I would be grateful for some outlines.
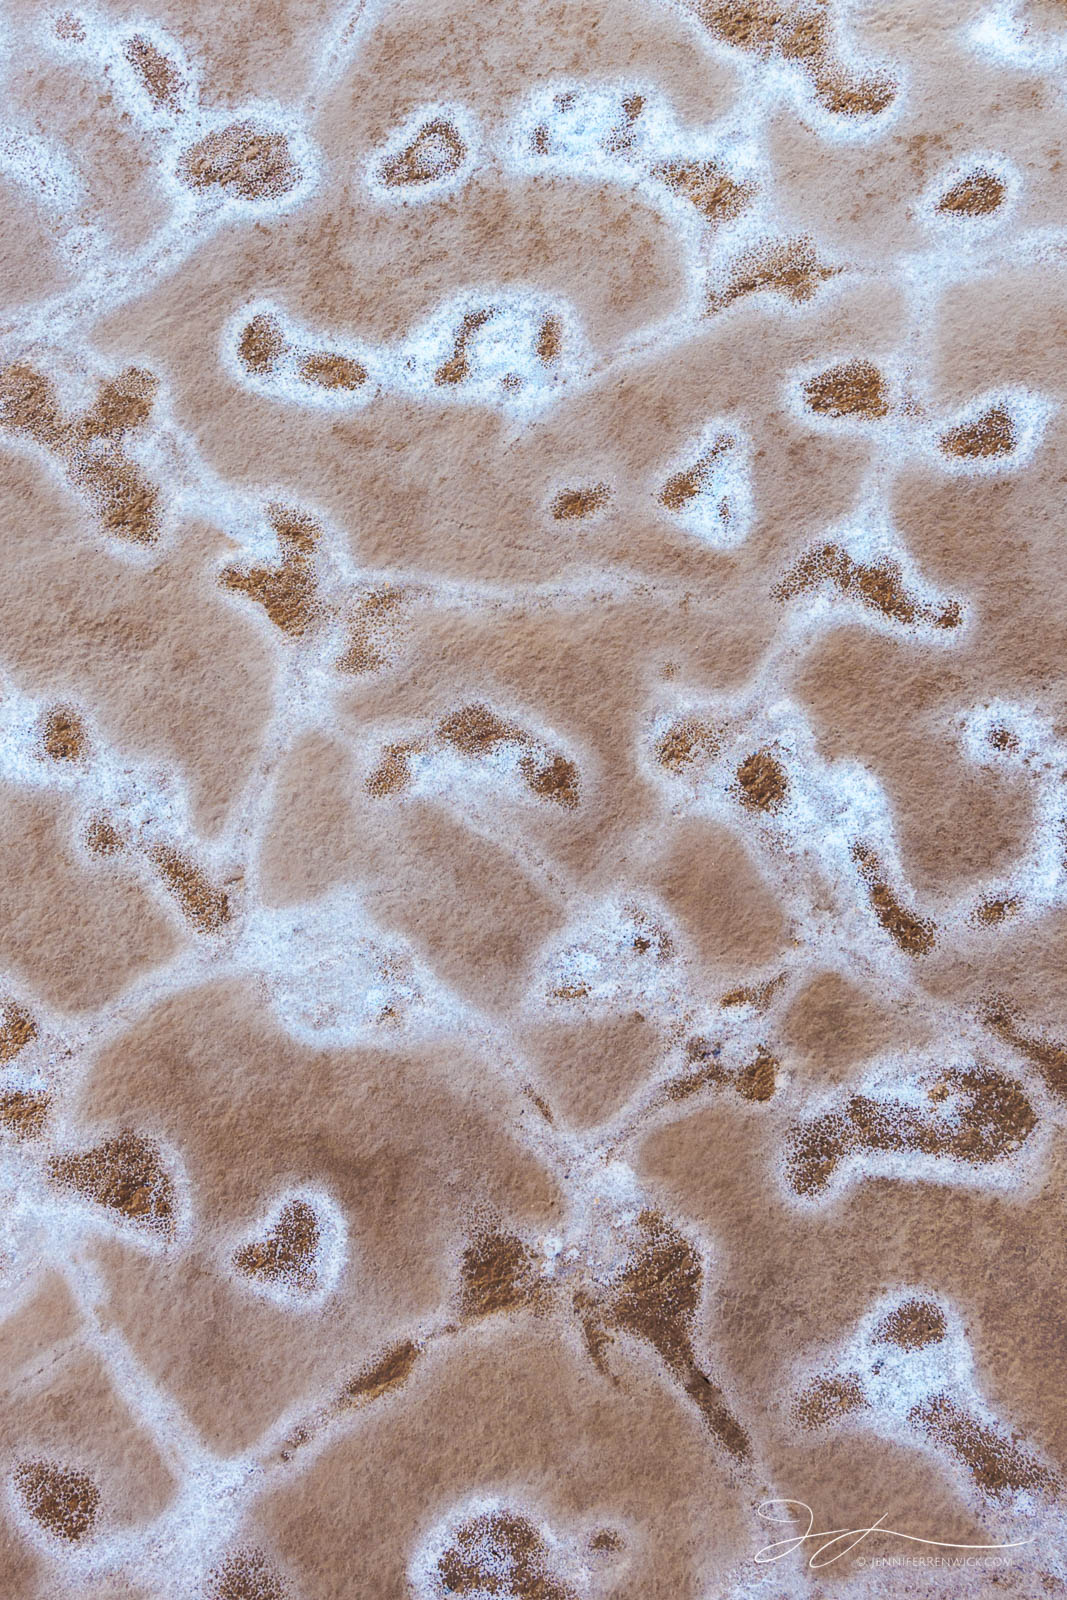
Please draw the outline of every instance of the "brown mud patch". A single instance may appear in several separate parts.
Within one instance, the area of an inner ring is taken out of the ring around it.
[[[864,1408],[868,1405],[859,1373],[817,1375],[794,1400],[792,1411],[796,1421],[805,1429],[815,1429],[832,1425],[843,1416]]]
[[[459,169],[467,154],[467,146],[455,126],[445,118],[433,118],[422,125],[408,144],[400,153],[387,159],[381,169],[383,183],[390,188],[418,186],[453,175]]]
[[[234,1253],[233,1262],[238,1271],[251,1278],[285,1285],[306,1293],[314,1290],[318,1280],[315,1261],[320,1242],[320,1229],[314,1208],[305,1201],[297,1199],[285,1205],[276,1224],[262,1240],[245,1245]]]
[[[774,815],[785,802],[788,796],[789,785],[785,771],[769,750],[760,750],[749,755],[739,764],[736,774],[736,782],[741,802],[746,808]]]
[[[37,1037],[37,1026],[31,1015],[22,1007],[12,1000],[0,1001],[0,1064],[6,1064],[13,1060],[23,1049]]]
[[[272,1564],[261,1551],[253,1549],[234,1553],[210,1574],[207,1587],[207,1600],[289,1600],[289,1592]]]
[[[1006,185],[998,176],[984,168],[978,168],[960,180],[942,195],[935,208],[939,213],[972,217],[989,215],[1000,207],[1006,195]]]
[[[465,1520],[453,1533],[451,1541],[435,1563],[435,1573],[445,1594],[460,1596],[500,1595],[505,1600],[577,1600],[576,1591],[552,1572],[546,1543],[530,1519],[512,1509],[498,1509],[478,1514]]]
[[[1016,897],[986,897],[978,903],[973,914],[973,920],[979,925],[985,927],[999,926],[1017,914],[1022,906],[1022,900]]]
[[[974,421],[951,428],[939,436],[939,446],[945,454],[964,460],[991,459],[1010,454],[1016,447],[1017,435],[1013,419],[1004,405],[994,405]]]
[[[885,1100],[853,1093],[841,1108],[832,1110],[792,1130],[787,1161],[788,1180],[795,1193],[811,1197],[823,1192],[841,1161],[850,1155],[883,1152],[936,1156],[975,1166],[998,1163],[1017,1153],[1036,1126],[1037,1116],[1021,1085],[993,1071],[978,1067],[960,1071],[947,1071],[929,1092],[930,1113],[901,1101]],[[954,1092],[960,1101],[951,1120],[936,1115],[933,1108]]]
[[[379,670],[389,662],[392,629],[405,598],[403,589],[387,585],[362,592],[354,602],[349,622],[346,648],[336,663],[338,670],[348,673],[361,674]]]
[[[502,1311],[510,1311],[535,1302],[538,1297],[539,1284],[536,1259],[530,1247],[518,1236],[499,1230],[485,1232],[470,1241],[462,1254],[460,1308],[465,1317],[478,1318]]]
[[[160,525],[160,494],[122,447],[123,436],[142,427],[150,416],[157,383],[153,375],[134,367],[101,384],[97,399],[80,418],[63,419],[52,382],[26,363],[14,363],[0,371],[0,425],[34,440],[59,461],[72,488],[82,491],[94,506],[105,532],[129,542],[147,544],[157,539]]]
[[[175,64],[144,35],[136,35],[125,42],[123,53],[127,61],[136,73],[156,109],[173,111],[180,109],[183,85],[182,77]]]
[[[208,134],[183,153],[178,164],[178,176],[191,187],[200,190],[219,189],[229,197],[250,200],[278,199],[292,190],[302,177],[284,135],[246,118]]]
[[[780,294],[794,304],[804,304],[812,299],[821,285],[842,273],[844,268],[827,266],[820,262],[813,242],[806,239],[771,242],[744,253],[734,262],[729,278],[722,288],[709,291],[705,314],[714,316],[739,300],[765,290]]]
[[[678,774],[699,762],[706,763],[717,755],[721,747],[721,734],[708,724],[692,717],[684,717],[670,725],[657,741],[654,754],[658,763],[672,773]]]
[[[46,713],[42,735],[42,742],[45,753],[51,760],[76,762],[85,754],[88,742],[83,723],[77,713],[71,708],[63,706],[54,706]]]
[[[86,830],[85,841],[87,848],[94,854],[106,857],[120,852],[124,847],[122,836],[106,816],[98,816],[90,819]]]
[[[889,414],[889,397],[887,384],[881,371],[869,360],[853,360],[830,367],[808,379],[803,385],[802,391],[806,405],[818,415],[838,419],[853,417],[872,421],[883,418]]]
[[[842,594],[858,600],[866,607],[905,626],[926,623],[941,629],[950,629],[960,626],[963,620],[961,606],[955,600],[942,607],[928,605],[907,594],[900,564],[888,557],[874,563],[857,562],[836,544],[828,543],[804,554],[772,591],[775,599],[783,600],[830,584]]]
[[[1020,1027],[1014,1013],[1003,1000],[992,999],[980,1010],[980,1020],[1036,1067],[1050,1093],[1062,1100],[1067,1100],[1067,1046],[1037,1037]]]
[[[913,1298],[900,1304],[879,1323],[875,1336],[879,1341],[893,1344],[904,1350],[916,1350],[941,1341],[947,1332],[947,1322],[943,1312],[936,1302]]]
[[[665,184],[672,193],[691,202],[707,223],[718,224],[737,218],[755,193],[752,185],[737,182],[715,161],[673,160],[654,164],[651,170],[652,177]]]
[[[769,1100],[775,1093],[780,1062],[765,1046],[759,1045],[751,1061],[739,1068],[730,1069],[721,1061],[721,1047],[701,1036],[695,1036],[686,1042],[686,1056],[690,1066],[685,1072],[667,1082],[663,1090],[662,1103],[679,1103],[709,1087],[730,1086],[744,1099],[759,1102]]]
[[[835,56],[831,13],[822,0],[807,4],[784,4],[776,0],[691,0],[692,9],[714,38],[764,60],[773,57],[798,65],[807,77],[819,102],[833,114],[847,116],[873,115],[885,110],[897,95],[894,81],[877,73],[856,76],[850,73]]]
[[[454,340],[452,354],[434,373],[434,381],[437,386],[457,386],[470,375],[469,345],[475,334],[491,320],[495,314],[492,309],[486,308],[478,311],[467,313],[463,318]]]
[[[55,1184],[122,1216],[137,1224],[165,1234],[173,1232],[174,1210],[174,1186],[162,1163],[158,1146],[129,1129],[84,1152],[53,1157],[48,1164],[49,1176]]]
[[[298,372],[303,381],[329,391],[356,391],[365,384],[367,377],[366,369],[358,360],[335,353],[325,352],[313,352],[302,360]]]
[[[784,984],[786,975],[782,973],[760,984],[739,986],[727,992],[719,998],[720,1008],[727,1009],[743,1006],[750,1006],[759,1011],[764,1011]]]
[[[923,1430],[932,1441],[948,1451],[968,1470],[978,1487],[990,1496],[1029,1490],[1053,1490],[1059,1487],[1059,1480],[1031,1455],[987,1425],[967,1413],[949,1395],[941,1393],[914,1407],[907,1420]]]
[[[568,809],[576,809],[580,799],[580,776],[576,765],[561,754],[536,755],[537,741],[517,724],[504,720],[484,703],[473,702],[445,715],[434,727],[432,741],[450,747],[475,762],[487,758],[503,745],[515,746],[521,753],[519,769],[526,786],[535,797]],[[412,741],[387,746],[365,784],[367,791],[377,797],[402,791],[411,782],[410,757],[414,752],[428,748],[426,742]]]
[[[856,843],[851,853],[867,886],[869,902],[881,926],[898,947],[908,955],[917,957],[928,954],[936,942],[936,926],[932,920],[918,917],[904,906],[890,888],[884,876],[879,859],[874,851],[864,844]]]
[[[276,317],[261,313],[252,317],[242,330],[238,342],[238,357],[242,365],[250,372],[261,375],[271,372],[283,358],[288,347],[280,323]]]
[[[552,500],[551,511],[554,520],[561,521],[584,519],[590,517],[608,505],[612,494],[605,484],[597,484],[586,488],[568,489],[561,490]]]
[[[43,1132],[52,1098],[46,1093],[19,1090],[0,1094],[0,1126],[14,1134],[19,1140],[39,1138]]]
[[[299,639],[312,630],[321,616],[317,582],[311,557],[321,532],[313,519],[279,506],[268,508],[268,516],[281,545],[281,563],[276,567],[255,566],[246,570],[232,565],[222,570],[219,581],[224,588],[241,594],[261,605],[272,623],[290,638]]]
[[[217,933],[231,918],[232,914],[228,894],[214,886],[200,868],[185,855],[169,846],[159,845],[148,852],[166,887],[175,897],[188,920],[202,933]]]
[[[667,511],[676,512],[683,510],[690,501],[697,497],[705,486],[714,463],[729,449],[733,441],[730,435],[721,434],[711,444],[691,466],[674,473],[666,480],[658,496],[659,502]]]
[[[14,1479],[15,1487],[29,1514],[40,1526],[55,1537],[71,1543],[77,1543],[91,1533],[98,1516],[100,1500],[99,1492],[90,1474],[44,1461],[22,1462],[15,1468]]]

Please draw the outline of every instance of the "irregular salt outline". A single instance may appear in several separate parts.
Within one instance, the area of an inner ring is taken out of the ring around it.
[[[682,528],[713,548],[731,551],[745,541],[751,531],[755,518],[752,484],[752,443],[742,421],[724,416],[709,419],[698,434],[674,456],[673,461],[657,472],[656,497],[661,518]],[[697,464],[719,441],[725,441],[723,460],[714,461],[696,493],[680,509],[669,509],[662,501],[663,486],[673,475],[695,470]],[[722,506],[729,507],[728,514],[723,515]]]
[[[871,1431],[883,1438],[934,1456],[952,1477],[958,1492],[982,1521],[1003,1525],[1009,1516],[1034,1518],[1040,1531],[1051,1533],[1060,1521],[1040,1492],[1014,1491],[1009,1502],[983,1496],[957,1458],[908,1422],[907,1414],[913,1406],[943,1391],[962,1404],[967,1413],[1008,1440],[1017,1438],[992,1409],[977,1384],[974,1355],[966,1333],[966,1315],[945,1292],[917,1284],[904,1284],[881,1295],[837,1344],[813,1349],[793,1361],[788,1391],[796,1395],[811,1380],[831,1370],[836,1373],[859,1372],[869,1405],[836,1420],[831,1426],[851,1432]],[[901,1349],[876,1338],[877,1326],[895,1309],[914,1298],[936,1304],[948,1324],[943,1339],[916,1350]],[[1027,1444],[1026,1451],[1045,1466],[1050,1464],[1041,1451]],[[889,1366],[889,1375],[883,1380],[880,1371]]]
[[[318,1311],[338,1289],[346,1272],[353,1272],[347,1223],[343,1209],[325,1189],[307,1184],[296,1184],[283,1187],[262,1207],[258,1219],[221,1240],[219,1255],[221,1269],[240,1290],[288,1309]],[[254,1276],[235,1268],[233,1256],[243,1246],[261,1242],[275,1230],[286,1207],[297,1201],[304,1202],[314,1211],[320,1234],[314,1262],[315,1286],[309,1290],[301,1290],[279,1282]]]
[[[376,203],[386,207],[418,206],[457,192],[470,180],[483,158],[483,142],[478,118],[461,102],[430,101],[422,103],[379,144],[364,160],[361,171],[362,181]],[[445,121],[453,126],[465,147],[465,154],[456,170],[439,178],[408,184],[388,185],[375,174],[388,159],[402,154],[427,124],[435,121]]]
[[[491,1491],[475,1489],[456,1502],[422,1533],[408,1565],[408,1578],[414,1592],[423,1600],[442,1600],[452,1592],[435,1579],[433,1570],[461,1526],[472,1519],[500,1512],[516,1513],[527,1518],[543,1541],[550,1570],[570,1585],[577,1583],[580,1591],[586,1588],[590,1575],[587,1564],[579,1559],[576,1537],[560,1537],[552,1521],[531,1505],[529,1491],[522,1489],[510,1494],[495,1483]],[[502,1579],[507,1575],[501,1567],[494,1575]],[[472,1600],[479,1600],[478,1591],[471,1591]]]

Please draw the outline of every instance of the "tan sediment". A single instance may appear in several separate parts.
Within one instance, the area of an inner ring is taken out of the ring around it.
[[[87,1151],[55,1156],[48,1163],[49,1175],[55,1184],[145,1227],[164,1233],[172,1232],[174,1212],[174,1186],[162,1163],[158,1147],[151,1141],[127,1129]]]
[[[97,816],[90,819],[86,832],[85,841],[88,849],[95,854],[105,856],[116,854],[124,848],[122,836],[106,816]]]
[[[677,774],[700,761],[710,761],[721,749],[721,739],[718,731],[695,717],[684,717],[668,727],[656,744],[655,755],[658,763],[669,771]]]
[[[391,744],[385,747],[377,765],[365,780],[366,791],[377,798],[402,792],[411,782],[410,756],[424,747],[418,742]]]
[[[651,170],[652,176],[662,182],[675,194],[689,201],[708,223],[722,223],[736,218],[752,198],[755,189],[750,185],[737,182],[721,167],[713,161],[673,160],[654,164]]]
[[[725,1009],[742,1006],[751,1006],[758,1010],[764,1010],[784,984],[786,974],[782,973],[760,984],[739,986],[722,995],[718,1004]]]
[[[536,347],[537,356],[546,366],[556,362],[562,353],[563,337],[563,324],[558,316],[548,316],[541,322]]]
[[[463,318],[454,340],[452,354],[434,373],[434,383],[439,386],[454,386],[464,381],[470,374],[469,344],[478,330],[491,321],[494,313],[491,309],[483,309],[476,312],[467,313]]]
[[[984,927],[998,926],[1017,914],[1022,906],[1022,900],[1014,896],[1003,896],[1001,897],[986,897],[977,904],[973,916],[975,922]]]
[[[1020,1027],[1012,1010],[1003,1000],[992,999],[983,1006],[980,1012],[981,1020],[1036,1067],[1050,1092],[1061,1099],[1067,1099],[1067,1046],[1035,1036]]]
[[[231,565],[222,570],[219,581],[227,590],[243,594],[262,606],[271,622],[290,638],[299,639],[313,629],[321,616],[317,579],[311,557],[321,532],[313,519],[301,513],[273,505],[268,513],[282,548],[281,563],[276,567],[256,566],[246,569]]]
[[[91,1533],[97,1520],[100,1502],[99,1491],[89,1473],[44,1461],[19,1462],[14,1473],[15,1487],[30,1516],[51,1535],[70,1543],[79,1542]]]
[[[410,1340],[402,1340],[392,1346],[379,1357],[372,1361],[346,1383],[338,1399],[338,1407],[345,1409],[367,1404],[403,1386],[420,1356],[418,1346]]]
[[[668,511],[677,512],[683,510],[688,503],[698,495],[705,484],[713,464],[730,446],[732,441],[729,435],[724,434],[715,439],[712,443],[691,466],[674,473],[667,479],[659,493],[659,501]]]

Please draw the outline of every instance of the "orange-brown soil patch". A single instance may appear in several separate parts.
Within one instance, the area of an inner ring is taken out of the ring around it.
[[[987,927],[998,926],[1018,913],[1022,905],[1022,900],[1013,896],[1006,897],[987,897],[980,901],[974,911],[974,919],[979,925]]]
[[[5,1064],[13,1060],[37,1035],[37,1026],[31,1015],[14,1001],[6,1000],[0,1003],[0,1064]]]
[[[159,109],[175,110],[180,107],[183,83],[180,73],[174,63],[143,35],[135,35],[125,43],[124,52],[126,59],[137,74],[154,105]]]
[[[759,1010],[764,1010],[785,982],[785,973],[757,985],[747,985],[739,986],[727,992],[720,998],[719,1005],[725,1009],[746,1005],[752,1006]]]
[[[518,1308],[536,1300],[538,1289],[537,1263],[533,1251],[520,1237],[501,1230],[490,1230],[472,1239],[464,1250],[461,1267],[461,1308],[465,1316],[475,1318]]]
[[[765,1101],[773,1096],[777,1083],[777,1073],[780,1063],[763,1045],[758,1046],[753,1059],[741,1068],[731,1070],[721,1061],[721,1047],[701,1036],[695,1036],[686,1042],[686,1055],[691,1068],[666,1083],[663,1092],[664,1101],[675,1103],[685,1100],[707,1087],[731,1085],[743,1098],[755,1101]]]
[[[0,1126],[10,1131],[19,1139],[33,1139],[39,1137],[43,1131],[51,1100],[47,1093],[23,1091],[10,1091],[0,1095]]]
[[[583,519],[593,515],[609,503],[611,496],[610,491],[606,485],[598,484],[586,488],[564,489],[555,496],[551,507],[553,518],[557,521]]]
[[[260,375],[271,372],[285,354],[287,347],[281,325],[277,318],[268,314],[261,313],[252,317],[242,331],[238,343],[238,358],[247,370]]]
[[[92,817],[87,827],[85,841],[88,848],[92,853],[104,856],[116,854],[123,849],[123,841],[121,835],[106,816]]]
[[[62,418],[52,382],[25,363],[15,363],[0,371],[0,424],[31,438],[61,461],[70,484],[85,493],[95,507],[106,532],[133,543],[150,543],[159,535],[160,495],[120,445],[125,434],[142,426],[150,414],[158,381],[150,374],[134,367],[102,385],[97,400],[82,417],[67,421]]]
[[[848,1155],[869,1152],[919,1153],[950,1158],[972,1165],[992,1164],[1016,1154],[1036,1126],[1037,1116],[1020,1083],[978,1066],[969,1070],[946,1072],[930,1095],[934,1106],[955,1090],[962,1102],[951,1121],[902,1102],[888,1101],[854,1093],[843,1105],[794,1130],[788,1157],[789,1182],[796,1193],[811,1196],[824,1190],[840,1162]]]
[[[953,427],[940,435],[939,443],[942,451],[949,455],[966,460],[994,458],[1009,454],[1015,449],[1017,438],[1014,423],[1008,410],[1002,405],[995,405],[972,422]]]
[[[654,164],[651,175],[663,183],[675,194],[690,201],[708,223],[722,223],[737,217],[755,192],[751,185],[736,182],[714,161],[673,160]]]
[[[220,576],[221,585],[231,591],[242,593],[262,606],[271,622],[290,638],[300,638],[313,629],[321,615],[317,582],[311,556],[321,533],[314,519],[276,505],[269,508],[268,515],[278,537],[282,552],[280,566],[244,569],[234,566],[225,567]]]
[[[579,804],[579,777],[576,765],[558,753],[542,763],[525,756],[519,766],[530,790],[539,798],[550,801],[567,809],[574,809]]]
[[[208,1600],[288,1600],[289,1592],[272,1564],[261,1551],[252,1549],[235,1553],[226,1559],[209,1577],[207,1591]]]
[[[875,1335],[880,1339],[906,1350],[919,1349],[942,1340],[947,1330],[947,1324],[943,1311],[935,1302],[912,1298],[902,1303],[886,1316],[879,1325]]]
[[[968,1414],[949,1395],[941,1393],[916,1406],[909,1414],[909,1421],[918,1426],[937,1444],[948,1450],[970,1473],[978,1487],[991,1496],[1023,1490],[1049,1490],[1058,1487],[1058,1479],[1033,1457],[994,1429]]]
[[[376,797],[381,797],[402,792],[411,781],[410,756],[423,747],[417,742],[393,744],[386,746],[377,765],[367,778],[365,785],[367,792]]]
[[[1013,1013],[1003,1000],[991,1000],[982,1010],[980,1019],[1006,1042],[1018,1051],[1038,1069],[1049,1091],[1060,1099],[1067,1099],[1067,1046],[1034,1036],[1020,1027]]]
[[[867,1403],[859,1374],[854,1373],[817,1376],[796,1398],[793,1405],[793,1415],[802,1427],[813,1429],[830,1425],[844,1415],[866,1407]]]
[[[290,1202],[284,1207],[277,1223],[263,1240],[247,1244],[236,1251],[233,1258],[235,1267],[247,1276],[273,1283],[282,1283],[306,1292],[314,1289],[317,1279],[315,1260],[320,1240],[320,1229],[314,1208],[308,1202],[298,1199]]]
[[[558,316],[547,316],[542,323],[539,332],[536,347],[538,357],[546,366],[556,362],[562,353],[563,337],[563,324]]]
[[[287,194],[299,182],[300,174],[284,134],[266,129],[246,118],[208,134],[183,153],[178,167],[179,175],[190,187],[203,190],[217,188],[229,196],[248,200],[275,199]]]
[[[483,309],[476,312],[467,313],[462,320],[454,341],[452,355],[434,372],[434,383],[439,386],[454,386],[464,381],[470,374],[469,344],[477,331],[493,319],[494,313],[492,309]]]
[[[383,182],[389,187],[397,187],[423,184],[452,175],[458,170],[467,154],[467,147],[455,126],[445,118],[434,118],[424,124],[403,151],[387,160],[382,167]]]
[[[402,1340],[389,1348],[384,1354],[366,1366],[343,1387],[338,1404],[345,1409],[370,1402],[402,1386],[406,1381],[414,1367],[419,1355],[419,1348],[411,1340]]]
[[[641,1241],[627,1265],[609,1286],[606,1294],[580,1296],[576,1304],[582,1318],[588,1349],[596,1362],[602,1365],[612,1326],[646,1341],[659,1354],[671,1374],[700,1411],[709,1429],[730,1454],[743,1460],[751,1451],[747,1435],[728,1407],[720,1387],[700,1368],[692,1345],[703,1280],[703,1267],[697,1251],[672,1223],[657,1213],[645,1210],[638,1219]]]
[[[498,1594],[511,1600],[577,1600],[576,1591],[551,1571],[548,1549],[542,1536],[524,1514],[508,1509],[484,1512],[462,1522],[436,1563],[436,1573],[445,1594],[463,1596]]]
[[[228,894],[214,886],[199,867],[180,852],[168,846],[161,845],[150,849],[149,855],[168,889],[176,898],[184,914],[200,932],[217,933],[232,918]]]
[[[665,483],[659,494],[659,501],[667,510],[678,512],[700,493],[705,484],[714,461],[723,454],[731,442],[729,435],[720,435],[694,464],[671,475]]]
[[[91,1532],[98,1516],[100,1497],[96,1485],[87,1473],[44,1461],[21,1462],[15,1469],[14,1480],[16,1489],[31,1516],[49,1533],[68,1542],[78,1542]]]
[[[936,209],[942,213],[972,217],[988,215],[1000,207],[1006,194],[1006,186],[1000,178],[985,169],[979,168],[957,182],[940,198]]]
[[[162,1164],[158,1147],[152,1142],[128,1129],[84,1152],[53,1157],[48,1164],[49,1174],[56,1184],[121,1215],[138,1224],[167,1234],[173,1229],[174,1189],[172,1181]]]
[[[58,761],[77,761],[84,755],[87,745],[87,738],[84,727],[77,713],[67,706],[53,706],[46,714],[43,730],[42,743],[46,754],[50,759]]]
[[[299,368],[299,376],[306,382],[327,390],[355,391],[365,383],[367,378],[366,368],[355,359],[331,352],[314,352],[303,359]]]
[[[348,629],[348,640],[345,650],[336,663],[339,670],[350,673],[359,674],[378,670],[386,664],[389,658],[387,631],[396,618],[405,595],[401,589],[389,585],[365,591],[355,601]]]
[[[819,261],[813,242],[806,239],[770,243],[742,254],[737,260],[725,287],[709,292],[706,310],[709,315],[722,311],[739,299],[764,290],[780,293],[796,305],[811,300],[821,284],[840,274],[844,268],[826,266]]]
[[[804,5],[786,4],[773,0],[694,0],[693,9],[713,36],[741,50],[765,58],[775,55],[799,65],[808,77],[818,100],[834,114],[851,116],[875,114],[887,108],[897,92],[891,80],[876,74],[853,78],[834,57],[830,14],[823,0]]]
[[[915,599],[905,590],[900,564],[887,557],[876,563],[857,562],[838,546],[829,543],[803,554],[773,591],[775,598],[783,600],[830,583],[843,594],[858,599],[862,604],[888,618],[908,626],[918,623],[928,623],[943,629],[955,628],[963,622],[960,604],[954,601],[942,607],[933,607]]]
[[[856,844],[851,852],[868,887],[868,898],[878,920],[885,931],[906,954],[916,957],[929,953],[936,941],[936,926],[931,920],[920,918],[905,908],[891,890],[884,877],[879,859],[873,850],[862,844]]]
[[[693,717],[685,717],[670,725],[657,742],[655,749],[656,758],[660,765],[677,774],[699,761],[708,761],[716,755],[721,747],[719,735],[715,729]]]
[[[882,373],[871,361],[853,360],[830,367],[806,381],[802,387],[807,406],[818,415],[836,418],[856,417],[868,420],[883,418],[889,413],[888,389]]]
[[[789,785],[784,769],[768,750],[760,750],[749,755],[738,766],[736,778],[742,804],[750,809],[772,814],[778,811],[787,799]]]

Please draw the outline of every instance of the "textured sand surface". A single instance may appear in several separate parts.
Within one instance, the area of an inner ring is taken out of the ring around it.
[[[1062,552],[1067,416],[1067,7],[1059,0],[559,0],[152,1],[66,9],[2,0],[0,164],[0,1600],[778,1600],[1067,1595],[1067,1228],[1067,606]]]

